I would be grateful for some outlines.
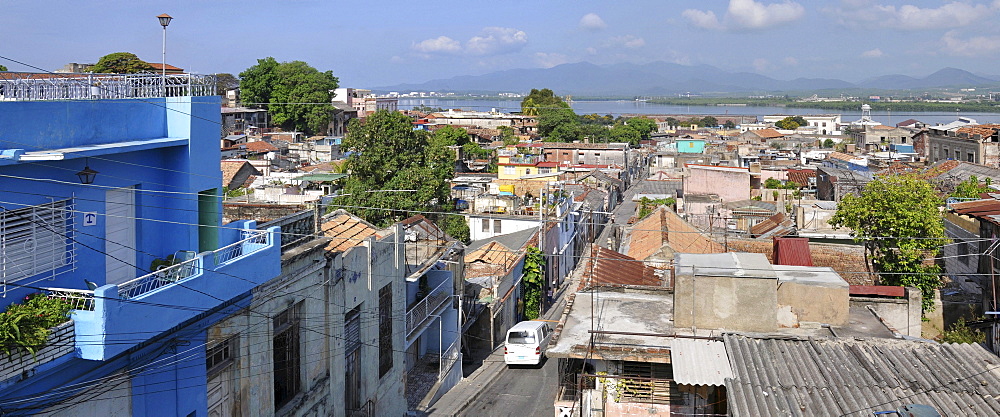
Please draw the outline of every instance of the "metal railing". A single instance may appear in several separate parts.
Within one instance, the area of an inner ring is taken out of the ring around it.
[[[181,96],[210,96],[215,95],[216,76],[212,75],[178,74],[166,75],[146,73],[138,74],[101,74],[0,72],[0,101],[82,100],[170,97]]]
[[[206,255],[201,255],[193,259],[179,263],[139,277],[119,285],[119,299],[134,299],[159,288],[164,287],[197,275],[205,269],[204,263],[208,258],[214,262],[213,266],[217,266],[260,251],[269,243],[269,232],[252,230],[254,231],[243,231],[244,239],[209,253],[211,258]]]
[[[257,226],[257,230],[265,230],[271,227],[280,227],[282,235],[281,253],[298,246],[314,238],[316,230],[315,210],[308,209],[261,224]]]
[[[118,285],[118,290],[120,299],[133,299],[154,290],[191,277],[201,272],[203,268],[201,256],[193,259],[169,266]]]
[[[453,294],[453,284],[450,280],[446,280],[432,291],[425,297],[407,311],[406,315],[407,337],[409,337],[413,332],[418,327],[445,302],[450,299]]]
[[[459,339],[452,343],[439,359],[439,367],[438,380],[443,380],[449,373],[460,358]]]
[[[90,290],[85,290],[58,288],[46,288],[45,290],[49,298],[60,299],[70,302],[75,310],[81,310],[94,311],[94,292]]]

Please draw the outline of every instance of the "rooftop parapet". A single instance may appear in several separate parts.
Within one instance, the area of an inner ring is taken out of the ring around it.
[[[0,101],[88,100],[190,96],[215,96],[216,79],[215,75],[177,74],[168,75],[143,73],[138,74],[46,73],[0,72]]]

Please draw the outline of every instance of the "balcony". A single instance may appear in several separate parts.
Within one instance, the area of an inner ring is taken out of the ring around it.
[[[228,229],[234,242],[216,250],[200,253],[193,259],[147,274],[117,285],[105,285],[93,291],[53,288],[46,290],[51,296],[73,301],[82,307],[72,313],[75,324],[75,343],[78,354],[83,359],[106,360],[142,342],[123,343],[118,335],[131,334],[157,335],[198,316],[204,316],[222,307],[238,308],[250,302],[250,297],[240,297],[255,287],[280,275],[280,241],[278,237],[279,228],[273,227],[266,230],[255,230],[253,221],[242,221],[241,230]]]
[[[417,330],[425,327],[430,323],[432,316],[437,314],[443,306],[451,299],[454,294],[454,284],[452,281],[452,274],[448,271],[427,271],[428,278],[438,278],[439,284],[424,297],[416,302],[407,310],[406,317],[406,327],[408,340],[413,336]]]
[[[112,74],[28,73],[9,72],[0,74],[0,101],[86,100],[194,96],[215,96],[215,76],[209,75],[179,74],[162,76],[162,74]]]

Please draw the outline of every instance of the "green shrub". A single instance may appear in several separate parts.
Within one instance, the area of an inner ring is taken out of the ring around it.
[[[40,293],[27,295],[22,303],[9,305],[0,316],[0,350],[11,358],[19,352],[29,353],[33,356],[38,349],[44,347],[50,329],[68,321],[68,315],[73,306],[71,302],[61,299],[52,298]]]

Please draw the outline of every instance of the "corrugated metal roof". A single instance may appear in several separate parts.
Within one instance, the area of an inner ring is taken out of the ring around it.
[[[869,416],[876,411],[894,410],[906,404],[926,404],[934,407],[943,415],[1000,415],[1000,404],[995,397],[1000,393],[1000,359],[976,344],[946,344],[888,339],[768,339],[729,334],[723,337],[734,374],[726,383],[729,412],[732,416]]]
[[[774,263],[780,265],[814,266],[810,249],[808,238],[798,238],[776,237],[773,240],[773,255]]]
[[[722,386],[727,378],[733,378],[733,371],[730,365],[725,346],[722,341],[679,338],[672,340],[670,352],[674,375],[674,379],[677,384],[692,385],[699,385]]]

